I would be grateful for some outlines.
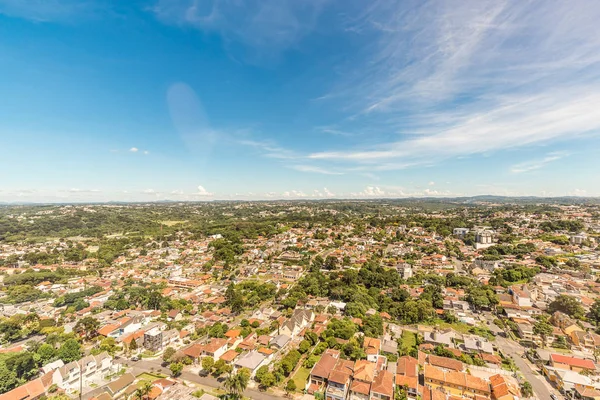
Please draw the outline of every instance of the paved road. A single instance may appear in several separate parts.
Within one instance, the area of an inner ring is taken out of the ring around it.
[[[119,360],[119,362],[132,368],[132,373],[137,376],[138,375],[145,372],[154,373],[159,372],[166,375],[170,375],[171,373],[169,369],[161,366],[161,360],[155,359],[156,360],[143,359],[137,362],[134,362],[126,360]],[[222,383],[210,376],[204,377],[192,372],[185,371],[178,377],[181,379],[217,389],[222,387]],[[256,400],[279,400],[285,397],[269,393],[264,392],[254,389],[248,388],[244,393],[245,396]]]
[[[506,355],[508,355],[513,359],[515,364],[520,370],[525,379],[530,383],[537,398],[545,400],[550,398],[551,393],[555,394],[559,398],[563,397],[553,388],[550,385],[543,376],[538,373],[534,372],[529,363],[524,360],[522,356],[527,351],[523,346],[511,340],[501,337],[496,337],[496,344],[501,351]]]

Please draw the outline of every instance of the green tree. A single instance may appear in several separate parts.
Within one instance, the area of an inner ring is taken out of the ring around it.
[[[119,348],[116,343],[115,339],[111,337],[103,338],[98,349],[98,353],[104,352],[105,351],[112,356],[114,356]]]
[[[584,314],[584,308],[576,298],[571,296],[565,295],[559,295],[555,300],[548,305],[548,312],[552,314],[557,311],[562,312],[574,318],[579,319],[583,318]]]
[[[594,302],[590,309],[590,318],[598,327],[600,324],[600,298],[597,298]]]
[[[97,334],[97,331],[100,326],[100,322],[96,318],[88,316],[79,320],[75,326],[73,330],[85,338],[85,340],[88,340]]]
[[[525,381],[521,384],[520,391],[521,389],[521,393],[524,398],[528,398],[533,396],[533,391],[532,387],[530,383],[526,381]]]
[[[81,345],[77,340],[73,339],[67,339],[61,347],[58,352],[58,357],[65,363],[70,363],[68,362],[79,360],[82,356]]]
[[[4,364],[5,363],[0,362],[0,393],[5,393],[15,388],[18,384],[18,379],[16,373],[8,369]]]
[[[552,334],[553,330],[553,326],[548,323],[547,318],[539,318],[536,322],[533,327],[533,333],[540,336],[542,341],[542,347],[545,347],[548,336]]]
[[[288,396],[292,393],[296,391],[297,387],[296,384],[293,379],[289,379],[285,387],[285,391]]]
[[[40,362],[42,366],[54,360],[54,359],[56,355],[56,350],[52,345],[45,343],[41,345],[37,349],[36,353],[40,356]]]
[[[311,346],[311,344],[308,340],[304,339],[299,345],[298,350],[301,354],[305,354],[306,353],[310,350]]]
[[[138,349],[138,345],[136,340],[134,339],[132,339],[129,344],[128,347],[129,352],[132,353],[136,353]]]
[[[225,373],[229,373],[232,369],[231,365],[226,364],[224,360],[220,359],[214,363],[214,366],[213,375],[218,377]]]
[[[10,356],[6,358],[4,362],[7,368],[15,373],[18,379],[28,380],[37,373],[37,365],[31,352],[21,352]]]
[[[163,357],[162,358],[164,362],[170,362],[174,354],[175,356],[176,350],[172,347],[167,347],[163,353]]]
[[[178,362],[174,363],[169,364],[169,368],[172,374],[172,376],[176,377],[180,375],[183,370],[183,364]]]
[[[207,371],[209,373],[211,372],[215,363],[214,364],[214,359],[211,357],[204,357],[201,363],[203,370]]]
[[[248,385],[250,376],[250,373],[247,369],[243,368],[235,374],[230,374],[228,378],[224,381],[224,386],[227,391],[232,398],[240,399],[242,395]]]

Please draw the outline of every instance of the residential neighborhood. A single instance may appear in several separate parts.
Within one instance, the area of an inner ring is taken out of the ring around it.
[[[412,208],[402,203],[377,204],[381,217],[365,221],[373,205],[359,203],[351,214],[339,218],[344,202],[318,203],[236,203],[213,206],[105,205],[4,208],[0,220],[4,236],[0,244],[1,297],[0,346],[0,400],[32,400],[45,398],[120,399],[211,399],[226,395],[263,399],[284,397],[321,400],[472,399],[569,398],[600,399],[600,375],[597,364],[600,353],[600,247],[600,205],[527,205],[484,203],[466,205],[456,201],[442,211]],[[110,226],[112,217],[126,212],[137,216],[182,214],[188,219],[144,222],[145,235],[130,234],[127,226]],[[96,218],[97,236],[91,237],[75,225],[67,231],[52,221],[77,221],[84,217]],[[25,236],[45,239],[26,240],[14,234],[31,222],[47,228]],[[225,214],[242,222],[214,223]],[[312,215],[312,223],[294,219],[295,214]]]

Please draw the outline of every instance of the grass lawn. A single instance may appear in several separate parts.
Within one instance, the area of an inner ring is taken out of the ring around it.
[[[187,220],[163,220],[158,222],[169,227],[179,224],[184,224],[188,222]]]
[[[165,378],[166,376],[162,374],[153,374],[146,372],[143,373],[137,376],[140,380],[147,380],[152,382],[153,381],[158,379]]]
[[[417,346],[416,345],[417,341],[416,340],[416,334],[410,331],[405,330],[402,332],[401,339],[401,348],[410,349]]]
[[[292,380],[295,382],[297,389],[298,392],[302,392],[304,389],[308,380],[308,376],[310,375],[310,371],[311,369],[303,367],[301,367],[296,373],[293,377]]]

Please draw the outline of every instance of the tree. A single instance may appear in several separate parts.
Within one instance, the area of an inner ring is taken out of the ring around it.
[[[37,373],[37,366],[32,353],[28,352],[21,352],[15,354],[8,357],[4,362],[7,368],[15,373],[18,379],[28,380]]]
[[[112,337],[107,337],[102,340],[98,349],[99,354],[100,353],[105,351],[112,356],[114,356],[118,348],[118,347],[114,338]]]
[[[307,340],[305,339],[299,344],[298,351],[302,354],[304,354],[309,351],[311,347],[311,343]]]
[[[224,386],[227,391],[232,398],[240,398],[247,387],[250,377],[250,373],[247,369],[243,368],[235,374],[231,374],[224,382]]]
[[[163,357],[162,358],[165,363],[168,362],[170,362],[174,354],[175,356],[176,351],[175,349],[171,347],[167,347],[163,353]]]
[[[18,384],[18,380],[16,374],[5,366],[4,363],[0,363],[0,393],[4,393],[9,391],[15,388]]]
[[[149,394],[152,390],[153,386],[151,382],[146,380],[145,380],[138,383],[138,388],[135,393],[136,393],[136,398],[140,400],[148,399],[149,398]]]
[[[54,360],[54,359],[56,355],[56,351],[55,349],[52,345],[45,343],[41,345],[37,349],[36,353],[38,354],[40,358],[40,362],[42,366]]]
[[[100,326],[100,322],[96,318],[88,316],[79,320],[75,326],[73,330],[85,338],[85,340],[88,340],[97,334],[97,331]]]
[[[366,316],[368,317],[363,318],[363,324],[362,328],[365,335],[366,336],[375,338],[383,335],[383,322],[382,317],[378,315]]]
[[[226,364],[224,360],[220,359],[214,363],[214,366],[213,375],[218,377],[219,376],[225,373],[229,373],[232,369],[231,365]]]
[[[79,360],[82,356],[81,345],[77,340],[73,339],[68,339],[61,347],[58,352],[58,357],[65,363],[70,363],[68,362]]]
[[[553,333],[553,329],[552,325],[549,324],[546,318],[539,318],[537,322],[534,324],[533,329],[533,333],[538,335],[541,337],[542,341],[542,347],[545,347],[547,339],[547,337]]]
[[[135,353],[137,351],[138,347],[137,341],[133,338],[132,339],[129,344],[128,348],[131,353]]]
[[[171,372],[173,377],[179,376],[183,370],[183,364],[178,362],[174,363],[169,364],[169,368]]]
[[[204,357],[202,360],[201,364],[203,369],[209,373],[212,371],[214,364],[214,359],[211,357]]]
[[[596,325],[596,326],[600,325],[600,298],[597,298],[594,302],[590,309],[590,318]]]
[[[552,314],[557,311],[562,312],[574,318],[579,319],[583,318],[584,314],[584,308],[575,297],[570,296],[566,295],[559,295],[554,301],[549,304],[548,308],[548,312]]]
[[[522,396],[526,398],[534,396],[533,395],[533,391],[532,387],[530,383],[526,381],[525,381],[521,384],[521,388],[520,386]]]
[[[288,396],[292,393],[296,391],[297,387],[296,384],[293,379],[289,379],[285,387],[285,391]]]

